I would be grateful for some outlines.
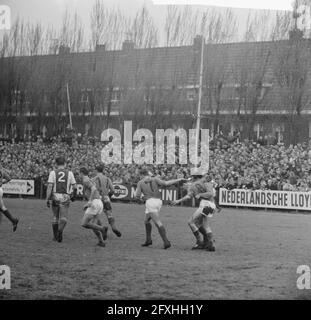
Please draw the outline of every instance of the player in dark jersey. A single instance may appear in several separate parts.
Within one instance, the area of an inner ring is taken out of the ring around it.
[[[1,223],[2,215],[2,214],[7,217],[8,220],[12,223],[13,227],[13,232],[15,232],[16,231],[19,220],[11,215],[10,211],[5,207],[3,199],[3,193],[2,184],[4,184],[10,181],[11,179],[11,177],[9,171],[0,166],[0,221]]]
[[[115,224],[115,219],[112,214],[112,208],[111,204],[110,197],[114,192],[114,187],[111,180],[103,174],[104,167],[102,163],[95,168],[97,172],[97,175],[92,179],[95,184],[95,185],[101,196],[101,199],[103,203],[103,210],[105,213],[113,232],[119,237],[121,237],[121,233],[117,228]]]
[[[213,215],[215,211],[216,207],[214,200],[215,194],[216,193],[210,175],[204,175],[198,172],[193,174],[194,181],[190,187],[188,191],[187,195],[180,199],[173,202],[172,204],[176,205],[186,200],[193,198],[200,200],[200,204],[198,209],[192,215],[188,222],[190,228],[194,235],[196,239],[196,245],[191,249],[204,249],[208,251],[215,251],[215,248],[213,238],[212,231],[210,227],[210,219]],[[204,235],[203,236],[203,241],[202,243],[200,234]]]
[[[97,245],[101,247],[105,247],[105,242],[103,241],[107,239],[107,233],[108,227],[102,225],[100,218],[103,210],[103,202],[101,201],[101,197],[96,187],[94,182],[88,176],[89,172],[87,168],[83,167],[80,170],[80,177],[82,181],[84,192],[85,197],[88,201],[84,208],[84,215],[82,219],[82,227],[92,230],[98,239],[98,243]]]
[[[53,217],[52,228],[54,237],[53,240],[55,241],[62,242],[64,229],[67,223],[70,200],[74,201],[77,192],[76,185],[76,181],[72,172],[65,168],[65,157],[59,157],[55,159],[57,169],[51,171],[48,178],[47,199],[46,197],[48,209],[52,205]],[[73,191],[71,195],[71,190]]]
[[[151,220],[153,221],[156,226],[161,237],[164,243],[164,250],[172,246],[166,235],[166,231],[160,219],[159,214],[160,210],[162,206],[161,193],[159,189],[161,187],[165,187],[187,180],[183,179],[177,179],[168,181],[164,181],[156,177],[152,177],[146,169],[142,169],[140,173],[142,178],[138,183],[136,193],[136,198],[140,201],[142,193],[144,196],[145,204],[146,208],[145,213],[145,219],[146,241],[141,245],[146,247],[152,245],[152,241],[151,234],[152,229]]]

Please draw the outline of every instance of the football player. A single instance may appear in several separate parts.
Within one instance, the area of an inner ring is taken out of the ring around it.
[[[97,245],[101,247],[105,247],[105,240],[107,239],[107,235],[108,227],[102,225],[100,217],[103,211],[103,202],[101,201],[101,197],[96,187],[94,182],[88,176],[89,172],[87,168],[83,167],[80,170],[80,175],[82,182],[85,196],[88,201],[84,208],[83,208],[85,212],[82,221],[82,227],[92,230],[98,239],[98,243]]]
[[[151,236],[152,230],[151,219],[156,226],[161,237],[164,243],[164,249],[167,249],[171,247],[171,244],[166,235],[166,230],[161,221],[159,216],[160,210],[162,206],[161,193],[159,190],[160,187],[165,187],[173,185],[180,182],[185,181],[185,179],[177,179],[168,181],[164,181],[160,179],[155,177],[151,177],[151,174],[145,169],[143,169],[139,172],[142,178],[138,183],[136,193],[136,197],[138,201],[141,201],[141,197],[143,193],[143,199],[145,202],[145,219],[146,241],[142,246],[147,247],[152,245],[152,240]]]
[[[215,194],[215,190],[210,175],[203,176],[203,173],[197,172],[192,174],[194,181],[188,190],[188,193],[182,198],[173,202],[172,204],[176,205],[186,200],[193,198],[200,200],[199,208],[195,211],[190,219],[189,218],[188,224],[196,239],[196,245],[191,249],[204,249],[208,251],[215,251],[212,231],[210,227],[210,219],[213,215],[215,211],[216,207],[214,200]],[[203,237],[203,242],[201,239],[201,233]]]
[[[112,208],[111,204],[110,197],[114,192],[114,187],[111,180],[103,174],[104,167],[103,164],[99,164],[101,165],[96,166],[97,175],[92,179],[95,183],[95,185],[101,196],[101,197],[103,204],[103,209],[105,213],[112,230],[117,236],[117,237],[121,237],[121,233],[117,228],[115,224],[115,219],[112,214]]]
[[[13,217],[7,208],[5,207],[3,199],[3,193],[2,184],[4,184],[10,181],[11,179],[11,177],[9,171],[0,166],[0,221],[1,223],[2,214],[12,223],[13,227],[13,231],[14,233],[17,229],[17,226],[19,221],[17,218]]]
[[[62,242],[63,238],[63,232],[67,223],[68,219],[68,213],[69,209],[70,201],[74,201],[77,192],[76,185],[76,181],[72,171],[66,169],[65,161],[64,157],[60,156],[55,159],[57,169],[51,171],[49,175],[48,181],[47,194],[46,199],[48,209],[52,204],[53,219],[52,223],[53,237],[54,241]],[[73,192],[70,194],[72,188]]]

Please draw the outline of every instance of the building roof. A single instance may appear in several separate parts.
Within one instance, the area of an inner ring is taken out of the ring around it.
[[[95,51],[91,52],[71,53],[26,57],[5,58],[0,60],[0,66],[3,70],[2,75],[4,79],[12,78],[12,73],[16,73],[14,79],[20,90],[36,90],[40,92],[55,92],[64,89],[64,84],[68,82],[71,92],[79,92],[83,89],[103,90],[107,88],[122,88],[122,90],[139,89],[175,90],[197,88],[199,83],[200,43],[196,38],[194,44],[189,46],[175,47],[163,47],[144,49],[125,48],[117,51],[107,51],[100,47]],[[218,107],[220,113],[252,112],[256,104],[256,111],[266,112],[276,112],[292,109],[297,100],[296,94],[303,96],[300,102],[305,110],[310,110],[311,82],[310,76],[311,46],[310,40],[304,40],[298,43],[287,41],[230,43],[224,44],[205,44],[204,49],[204,67],[202,112],[216,112]],[[259,83],[261,92],[257,91]],[[284,106],[289,102],[289,106]]]

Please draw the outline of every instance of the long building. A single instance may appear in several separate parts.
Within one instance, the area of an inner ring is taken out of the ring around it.
[[[134,44],[128,41],[124,42],[121,50],[111,51],[106,50],[104,45],[98,45],[94,52],[71,53],[67,47],[60,47],[58,53],[53,55],[18,57],[0,57],[0,134],[24,135],[34,132],[38,134],[53,135],[61,133],[69,123],[68,104],[70,100],[73,125],[77,132],[99,135],[107,127],[120,128],[125,120],[133,120],[135,128],[144,127],[153,130],[157,128],[191,128],[195,124],[198,99],[199,77],[202,37],[196,37],[190,46],[135,49]],[[261,136],[272,136],[287,143],[308,140],[311,135],[311,81],[310,77],[311,41],[303,38],[299,30],[293,30],[287,40],[263,42],[246,42],[204,45],[204,64],[202,94],[202,127],[209,128],[214,133],[220,130],[227,134],[239,130],[244,138],[257,138]]]

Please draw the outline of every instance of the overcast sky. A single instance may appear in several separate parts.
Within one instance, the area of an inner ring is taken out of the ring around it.
[[[246,0],[152,0],[156,4],[198,4],[227,7],[244,8],[260,9],[279,10],[291,10],[292,6],[292,0],[258,0],[254,1]]]
[[[77,11],[83,22],[87,31],[90,25],[89,17],[91,8],[96,0],[0,0],[0,4],[8,5],[11,9],[12,21],[18,16],[33,22],[40,22],[45,25],[52,24],[58,27],[61,22],[63,13],[67,7],[72,12]],[[249,6],[263,8],[286,9],[290,9],[292,0],[262,0],[258,1],[242,0],[160,0],[153,0],[158,2],[183,3],[187,2],[189,4],[197,3],[215,4],[233,7],[244,7]],[[121,8],[127,15],[134,15],[136,11],[144,5],[148,8],[150,13],[153,17],[158,28],[163,30],[166,7],[162,5],[155,5],[152,0],[104,0],[105,4],[110,7],[116,6]],[[234,13],[238,16],[240,27],[239,33],[243,33],[243,26],[245,26],[249,12],[249,9],[234,9]],[[194,7],[204,10],[207,6],[196,6]]]

